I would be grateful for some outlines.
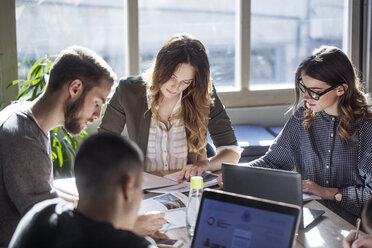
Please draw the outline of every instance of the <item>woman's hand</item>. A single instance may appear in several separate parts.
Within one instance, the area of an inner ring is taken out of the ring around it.
[[[348,235],[343,241],[343,248],[372,248],[372,235],[366,235],[360,232],[359,232],[357,240],[354,241],[355,233],[355,231],[351,231]]]
[[[302,190],[303,192],[312,193],[312,194],[320,197],[323,199],[334,200],[334,195],[337,193],[338,189],[336,188],[329,188],[320,186],[314,182],[308,179],[302,181]]]
[[[190,180],[191,177],[194,176],[201,176],[204,171],[206,170],[210,167],[210,163],[208,159],[204,160],[194,164],[188,164],[184,166],[177,180],[177,183],[180,183],[183,179]]]
[[[217,179],[217,182],[219,186],[220,189],[223,190],[223,182],[222,173],[220,174],[219,175]]]
[[[151,213],[143,215],[139,215],[135,223],[134,227],[134,231],[139,234],[146,235],[151,235],[153,234],[160,229],[161,229],[164,224],[168,221],[164,218],[165,214],[164,212],[158,212],[156,213]]]

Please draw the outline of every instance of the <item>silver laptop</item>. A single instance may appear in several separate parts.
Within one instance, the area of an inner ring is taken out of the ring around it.
[[[225,191],[267,199],[284,202],[297,205],[301,207],[303,203],[302,194],[302,182],[301,175],[295,172],[265,168],[240,165],[223,163],[222,165],[223,181],[223,187]],[[310,209],[303,207],[303,214],[301,221],[300,228],[305,228],[322,215],[325,212],[322,210]]]
[[[284,203],[253,197],[236,194],[217,190],[205,189],[203,194],[191,248],[208,247],[223,247],[227,248],[232,247],[256,247],[263,248],[267,247],[286,248],[293,247],[295,242],[296,233],[298,229],[301,212],[301,208],[296,205]]]

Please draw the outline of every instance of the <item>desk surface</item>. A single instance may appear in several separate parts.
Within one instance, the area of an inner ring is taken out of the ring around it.
[[[342,247],[342,241],[344,237],[348,234],[350,230],[356,228],[346,221],[318,202],[313,200],[305,204],[306,207],[323,210],[326,213],[305,229],[299,231],[297,236],[297,240],[299,244],[303,245],[305,248],[310,247]],[[187,234],[185,228],[176,229],[170,230],[164,233],[156,233],[153,237],[158,237],[183,240],[185,248],[190,247],[191,245],[191,240]]]
[[[313,223],[303,230],[299,230],[297,238],[298,243],[304,246],[305,248],[310,247],[342,247],[342,241],[344,237],[348,234],[350,230],[355,229],[355,227],[327,208],[318,202],[314,200],[309,202],[308,202],[303,205],[309,208],[324,210],[326,212],[322,216]],[[185,248],[190,247],[191,245],[191,240],[188,236],[186,232],[186,228],[179,228],[167,231],[164,233],[156,233],[153,237],[157,237],[183,240]],[[68,180],[68,187],[75,183],[74,180]],[[151,195],[145,195],[145,198],[153,196]],[[64,190],[64,192],[68,193],[68,190]]]

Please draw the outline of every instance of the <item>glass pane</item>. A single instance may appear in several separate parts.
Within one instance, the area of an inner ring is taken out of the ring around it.
[[[235,1],[227,0],[190,0],[186,1],[182,0],[165,0],[159,1],[143,0],[139,0],[139,35],[140,67],[141,71],[148,69],[157,53],[169,38],[172,34],[184,32],[189,33],[201,40],[206,47],[211,67],[211,73],[214,83],[220,90],[235,87],[234,76],[235,58],[234,54],[235,36]]]
[[[251,74],[250,89],[259,89],[288,88],[293,87],[293,79],[294,73],[298,65],[305,57],[309,56],[314,49],[322,45],[332,45],[343,48],[344,14],[344,1],[340,0],[285,0],[281,1],[273,0],[252,0],[251,11]]]
[[[124,1],[110,0],[101,1],[99,0],[16,0],[17,39],[17,43],[19,67],[19,78],[25,78],[30,67],[37,59],[46,56],[55,55],[68,46],[73,45],[79,45],[87,47],[95,51],[105,59],[119,76],[124,74],[124,35],[125,31],[124,10]]]

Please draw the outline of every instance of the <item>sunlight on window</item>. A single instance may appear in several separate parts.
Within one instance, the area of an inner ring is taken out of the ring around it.
[[[295,1],[289,0],[278,1],[274,0],[251,0],[251,75],[250,90],[289,88],[293,87],[293,75],[299,63],[306,57],[311,54],[312,50],[322,45],[332,45],[342,48],[343,46],[344,1],[336,0],[324,0],[320,1],[308,0],[299,0]]]

